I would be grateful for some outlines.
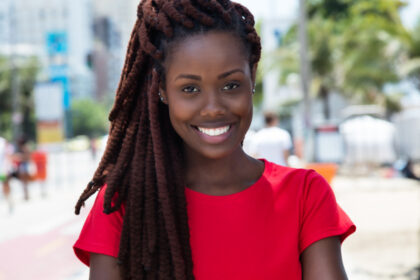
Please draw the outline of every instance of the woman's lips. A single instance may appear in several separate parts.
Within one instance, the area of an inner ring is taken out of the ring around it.
[[[210,136],[217,136],[221,135],[225,133],[229,130],[230,126],[231,125],[226,125],[226,126],[215,128],[211,128],[197,127],[198,130],[203,133]]]
[[[226,140],[229,136],[231,131],[232,125],[227,125],[218,127],[211,128],[207,127],[193,126],[202,140],[211,144],[217,144],[222,142]]]

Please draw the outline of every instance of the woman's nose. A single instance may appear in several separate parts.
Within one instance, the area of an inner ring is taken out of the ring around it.
[[[213,117],[223,115],[226,113],[226,108],[223,103],[222,97],[220,95],[217,91],[206,92],[205,96],[204,101],[203,99],[204,104],[202,108],[201,113],[202,116],[206,116]]]

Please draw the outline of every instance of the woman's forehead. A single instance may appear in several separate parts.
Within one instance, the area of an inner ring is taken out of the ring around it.
[[[200,34],[188,37],[174,45],[170,50],[164,64],[167,74],[169,75],[173,72],[184,71],[188,69],[204,72],[212,70],[236,67],[237,68],[250,68],[245,66],[250,65],[244,48],[240,39],[236,36],[226,32],[211,32],[213,33]]]

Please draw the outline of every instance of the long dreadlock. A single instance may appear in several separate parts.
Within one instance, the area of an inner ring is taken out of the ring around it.
[[[117,210],[123,202],[126,210],[123,223],[118,260],[121,265],[124,279],[174,279],[179,280],[194,279],[185,196],[184,190],[182,142],[170,123],[167,106],[159,102],[158,92],[159,84],[165,81],[163,64],[166,52],[174,42],[188,36],[213,30],[227,31],[239,37],[248,53],[251,67],[259,61],[261,49],[260,40],[254,28],[255,23],[252,15],[244,6],[227,0],[144,0],[138,5],[137,18],[128,47],[127,54],[113,108],[108,116],[111,123],[109,138],[106,149],[92,180],[80,196],[74,211],[78,214],[85,201],[107,182],[103,212],[110,213]]]

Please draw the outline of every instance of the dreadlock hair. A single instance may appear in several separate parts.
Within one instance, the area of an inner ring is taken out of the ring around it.
[[[138,6],[136,23],[132,32],[123,69],[114,104],[109,116],[111,126],[106,149],[92,180],[83,191],[75,207],[77,215],[85,201],[106,183],[104,210],[107,214],[115,211],[124,203],[125,210],[118,258],[121,268],[123,279],[172,279],[179,280],[194,279],[189,234],[186,200],[184,190],[182,141],[171,125],[167,106],[159,101],[158,89],[165,81],[165,71],[163,64],[172,45],[186,37],[211,31],[229,32],[240,39],[249,58],[250,67],[259,62],[261,50],[260,39],[254,27],[255,22],[251,13],[244,7],[228,0],[142,0]]]

